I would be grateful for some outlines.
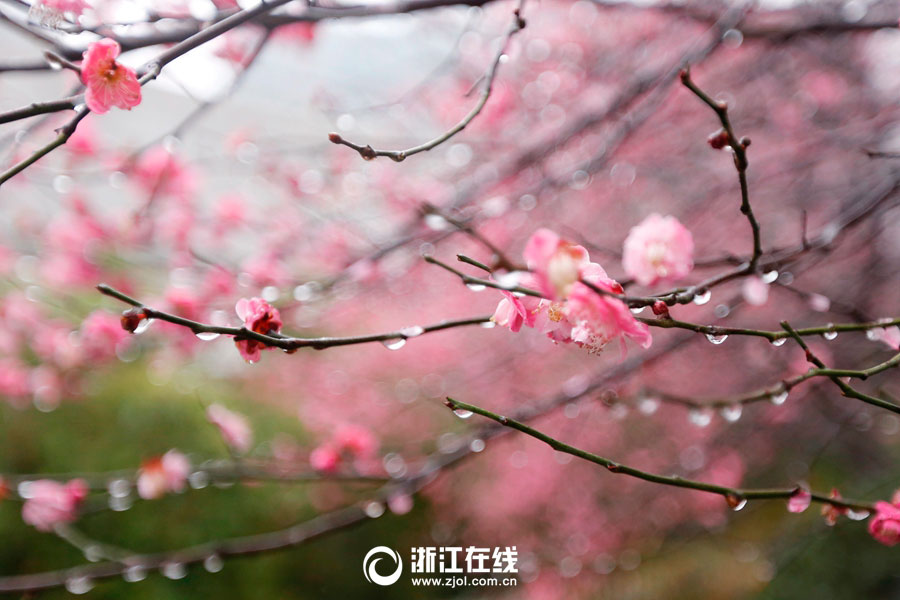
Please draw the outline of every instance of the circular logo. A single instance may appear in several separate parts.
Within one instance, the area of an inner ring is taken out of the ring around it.
[[[369,582],[382,586],[388,586],[393,584],[399,580],[402,572],[402,561],[400,555],[391,548],[384,546],[378,546],[373,548],[366,554],[363,565],[364,575]],[[376,570],[377,563],[384,557],[383,554],[389,556],[396,565],[396,569],[392,574],[385,576],[380,575]]]

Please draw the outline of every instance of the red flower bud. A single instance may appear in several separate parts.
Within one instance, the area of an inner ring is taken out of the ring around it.
[[[143,320],[147,319],[147,316],[143,309],[137,308],[133,308],[123,312],[121,319],[122,328],[130,333],[134,333]]]
[[[714,149],[722,149],[729,144],[729,135],[724,129],[720,129],[709,136],[707,140],[710,146]]]

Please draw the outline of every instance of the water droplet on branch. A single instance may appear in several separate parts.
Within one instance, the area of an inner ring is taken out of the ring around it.
[[[725,342],[729,335],[725,334],[719,335],[707,334],[706,337],[711,343],[715,345],[719,345]]]
[[[402,338],[395,338],[391,339],[382,341],[383,346],[390,350],[398,350],[402,348],[406,343],[406,339]]]

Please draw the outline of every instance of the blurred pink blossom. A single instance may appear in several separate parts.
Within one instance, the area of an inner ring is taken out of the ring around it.
[[[876,513],[869,522],[868,527],[869,533],[879,542],[888,546],[893,546],[900,542],[900,505],[881,501],[875,504]]]
[[[662,281],[679,279],[690,273],[693,267],[693,255],[694,245],[691,233],[673,216],[664,216],[654,213],[647,217],[639,224],[631,229],[624,242],[623,265],[627,274],[643,286],[652,285]]]
[[[223,439],[228,446],[240,453],[246,453],[252,445],[253,435],[251,428],[246,418],[241,414],[231,411],[219,404],[211,404],[206,411],[207,419],[218,428]]]
[[[29,497],[24,504],[22,510],[22,517],[24,521],[41,531],[49,531],[58,524],[73,522],[77,517],[78,509],[88,494],[89,490],[85,481],[80,479],[74,479],[65,484],[50,480],[40,480],[29,483]]]
[[[137,490],[140,497],[146,499],[155,499],[161,497],[169,492],[179,492],[184,489],[191,468],[189,460],[183,453],[173,449],[168,451],[162,457],[155,457],[144,462],[141,467],[137,481]]]

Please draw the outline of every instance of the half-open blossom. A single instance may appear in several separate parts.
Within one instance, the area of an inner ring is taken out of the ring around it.
[[[90,44],[84,54],[84,59],[81,66],[81,79],[86,86],[85,99],[87,107],[92,111],[99,114],[106,113],[113,106],[129,110],[141,103],[141,87],[134,70],[126,66],[119,64],[116,60],[121,50],[117,41],[108,38],[104,38],[96,42]]]
[[[527,243],[523,253],[527,266],[533,273],[537,289],[545,296],[552,299],[557,299],[566,297],[581,276],[581,269],[589,263],[588,251],[581,246],[573,244],[562,239],[554,232],[547,229],[539,229],[531,237]]]
[[[64,484],[50,480],[40,480],[29,483],[28,498],[22,507],[22,517],[24,521],[41,531],[49,531],[58,524],[68,523],[76,520],[79,507],[87,496],[89,490],[85,480],[75,479]]]
[[[244,327],[249,330],[266,335],[279,332],[282,326],[279,311],[261,298],[253,298],[251,299],[242,299],[237,302],[235,309],[238,316],[243,322]],[[270,349],[265,344],[253,339],[234,340],[242,357],[249,363],[257,362],[260,358],[262,349]]]
[[[827,526],[834,526],[840,516],[845,514],[848,512],[847,508],[830,504],[823,504],[821,511]],[[838,500],[841,500],[841,495],[835,487],[830,494],[830,498]]]
[[[800,513],[805,511],[810,505],[812,498],[811,493],[807,489],[800,487],[791,496],[788,501],[788,511],[794,513]]]
[[[880,501],[875,504],[876,513],[869,522],[868,527],[869,532],[876,540],[885,545],[889,546],[893,546],[900,543],[900,503],[891,503]]]
[[[678,279],[690,273],[693,267],[693,255],[694,245],[692,235],[678,220],[671,216],[664,216],[654,213],[647,217],[638,225],[632,228],[624,241],[623,263],[626,273],[641,285],[652,285],[660,281]]]
[[[577,283],[573,289],[567,300],[564,310],[565,317],[572,326],[570,335],[571,341],[593,353],[600,352],[611,340],[618,339],[624,352],[626,338],[631,339],[644,348],[649,348],[653,341],[647,325],[636,320],[628,307],[620,300],[599,294],[582,283]],[[621,293],[607,281],[600,280],[593,285],[612,293]]]
[[[149,459],[142,464],[137,481],[137,490],[140,497],[146,499],[157,499],[170,492],[179,492],[183,490],[191,469],[190,462],[184,454],[176,450],[170,450],[162,456]]]
[[[246,418],[241,414],[231,411],[219,404],[211,404],[206,411],[207,419],[218,428],[223,439],[231,448],[241,453],[245,453],[251,448],[253,437],[252,430]]]
[[[535,317],[534,311],[528,310],[522,300],[511,293],[501,289],[501,293],[505,296],[498,305],[491,319],[498,325],[508,327],[513,332],[518,332],[521,328],[523,324],[533,328]]]

